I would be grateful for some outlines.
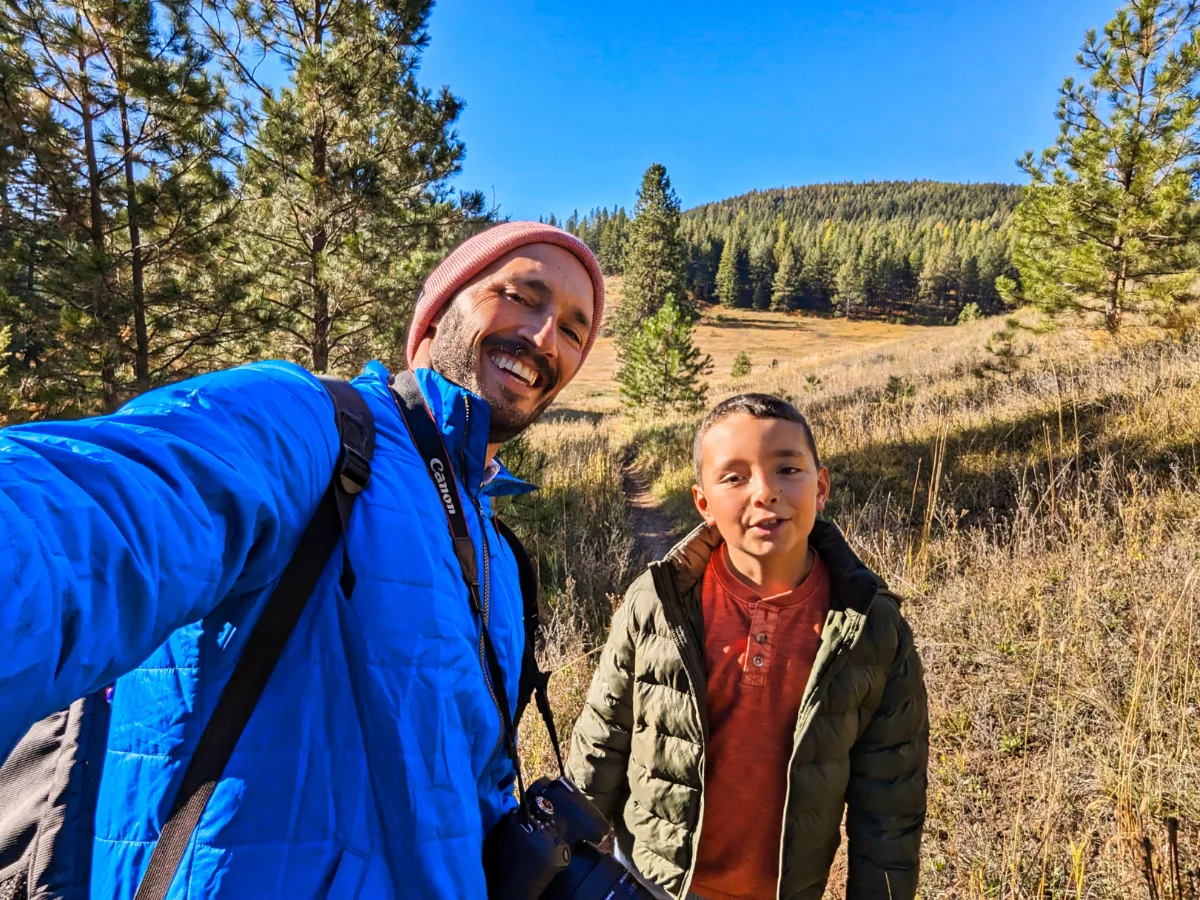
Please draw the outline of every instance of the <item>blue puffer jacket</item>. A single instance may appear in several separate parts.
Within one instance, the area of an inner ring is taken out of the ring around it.
[[[264,363],[213,374],[143,395],[114,415],[85,421],[13,427],[0,433],[0,578],[0,759],[35,720],[118,678],[97,818],[91,897],[131,899],[197,741],[265,601],[331,479],[338,444],[331,403],[316,378],[288,363]],[[371,482],[354,509],[347,544],[358,584],[348,600],[338,586],[343,554],[335,552],[206,810],[168,896],[180,898],[484,898],[481,840],[512,805],[512,766],[501,745],[500,719],[484,673],[479,634],[436,493],[388,391],[388,373],[375,362],[355,382],[373,411],[378,434]],[[502,472],[484,485],[489,411],[484,402],[426,369],[416,376],[459,467],[460,490],[479,511],[468,515],[486,582],[489,627],[504,669],[508,696],[515,702],[524,637],[516,562],[491,520],[490,498],[530,488]]]

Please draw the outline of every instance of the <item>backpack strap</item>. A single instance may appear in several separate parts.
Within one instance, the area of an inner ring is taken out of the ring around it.
[[[563,764],[557,733],[548,699],[547,688],[550,674],[541,670],[536,659],[536,643],[540,627],[537,570],[522,543],[512,529],[497,516],[492,519],[498,531],[509,545],[516,559],[523,605],[523,618],[525,643],[520,675],[514,727],[518,726],[532,695],[543,718],[561,773]]]
[[[359,390],[341,380],[321,378],[322,384],[332,399],[341,448],[329,486],[247,641],[240,657],[199,740],[135,896],[135,900],[164,900],[204,809],[335,547],[345,536],[355,499],[368,483],[375,440],[373,417]],[[355,580],[345,556],[342,585],[348,596]]]

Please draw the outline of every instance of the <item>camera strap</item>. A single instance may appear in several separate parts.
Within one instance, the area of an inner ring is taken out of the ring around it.
[[[469,532],[451,458],[439,429],[412,372],[406,371],[396,376],[391,387],[399,410],[429,475],[441,499],[454,549],[468,592],[473,611],[479,616],[489,680],[495,693],[502,723],[503,739],[514,766],[520,795],[525,794],[516,742],[516,731],[512,720],[502,668],[490,636],[481,598],[474,544]],[[556,733],[543,679],[539,680],[534,687],[538,707],[546,724],[561,770],[562,762]]]

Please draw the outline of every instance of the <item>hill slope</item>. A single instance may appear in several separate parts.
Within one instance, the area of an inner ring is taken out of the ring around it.
[[[851,182],[818,184],[755,191],[689,209],[684,215],[685,227],[695,227],[697,222],[717,227],[727,227],[741,214],[753,222],[766,222],[773,225],[781,215],[791,227],[819,224],[827,220],[863,225],[897,220],[954,222],[960,220],[978,221],[989,220],[996,226],[1005,223],[1019,200],[1021,188],[1015,185],[995,183],[972,184],[924,181]]]
[[[757,191],[691,209],[684,214],[682,228],[689,245],[689,282],[696,296],[730,305],[764,308],[836,310],[849,316],[903,316],[935,321],[952,321],[966,305],[974,303],[984,312],[997,311],[1000,304],[994,281],[1000,275],[1016,276],[1011,263],[1011,214],[1020,197],[1020,187],[1002,184],[962,184],[916,181],[825,184]],[[723,253],[726,271],[734,273],[733,291],[728,274],[719,288]]]

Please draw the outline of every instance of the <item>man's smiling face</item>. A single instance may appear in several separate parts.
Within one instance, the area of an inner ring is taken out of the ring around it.
[[[427,366],[487,401],[491,412],[490,442],[499,443],[510,439],[531,425],[578,371],[591,329],[594,303],[593,285],[586,269],[573,254],[557,246],[541,243],[524,246],[501,258],[462,288],[431,327],[414,358],[414,367]]]

